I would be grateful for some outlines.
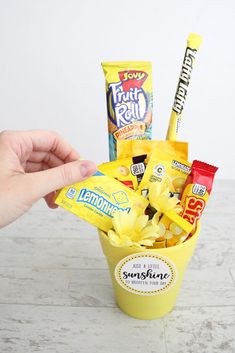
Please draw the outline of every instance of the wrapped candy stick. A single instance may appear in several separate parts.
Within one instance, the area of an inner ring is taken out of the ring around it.
[[[179,80],[175,96],[171,114],[166,138],[167,140],[176,141],[177,139],[179,128],[181,121],[181,117],[185,102],[191,77],[192,70],[195,58],[200,45],[202,41],[202,37],[197,34],[191,33],[187,40],[187,46],[184,58]]]

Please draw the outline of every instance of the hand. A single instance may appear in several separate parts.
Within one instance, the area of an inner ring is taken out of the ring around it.
[[[96,170],[96,165],[92,162],[84,160],[80,162],[78,153],[59,135],[53,132],[37,130],[17,132],[9,131],[0,133],[0,227],[3,227],[16,219],[28,210],[35,202],[44,197],[49,207],[54,208],[58,207],[54,203],[55,191],[63,187],[85,179],[93,174]]]

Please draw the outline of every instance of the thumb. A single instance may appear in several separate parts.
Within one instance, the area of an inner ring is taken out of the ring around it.
[[[32,197],[32,201],[38,200],[48,194],[65,186],[70,185],[83,180],[89,177],[96,172],[97,168],[94,162],[84,160],[82,161],[78,161],[67,163],[57,167],[34,173],[26,174],[29,179],[27,182],[27,187],[29,191],[30,188],[30,197]]]

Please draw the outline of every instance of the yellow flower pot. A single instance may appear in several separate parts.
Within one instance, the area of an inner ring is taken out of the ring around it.
[[[200,230],[200,224],[194,235],[184,243],[173,247],[156,249],[145,249],[134,247],[116,247],[111,244],[107,236],[104,232],[99,230],[99,235],[102,248],[108,264],[113,284],[116,300],[118,305],[126,314],[139,319],[157,319],[169,313],[174,307],[186,267],[193,254]]]

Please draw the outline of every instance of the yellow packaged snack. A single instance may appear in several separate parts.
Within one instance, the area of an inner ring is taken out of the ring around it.
[[[117,158],[119,159],[136,156],[140,155],[147,154],[147,162],[149,161],[150,155],[153,151],[158,150],[163,150],[167,153],[174,154],[180,158],[187,160],[188,158],[188,143],[186,142],[169,141],[163,140],[164,141],[154,140],[118,140],[117,143]]]
[[[184,241],[184,240],[192,230],[193,229],[193,225],[192,225],[175,212],[173,211],[169,211],[163,215],[158,224],[161,230],[161,237],[157,238],[153,246],[155,248],[159,248],[170,247],[178,244]]]
[[[113,178],[106,175],[98,171],[91,177],[81,182],[71,185],[60,190],[56,198],[55,203],[58,205],[80,217],[104,231],[108,231],[112,225],[112,217],[115,212],[121,212],[125,211],[128,212],[133,209],[137,212],[143,213],[148,204],[147,200],[140,196],[135,192]]]
[[[146,154],[141,156],[131,157],[101,164],[98,168],[101,172],[114,178],[121,182],[125,185],[134,190],[136,190],[143,177],[146,167],[145,158],[146,160]]]
[[[106,90],[107,106],[108,122],[109,144],[109,156],[111,161],[116,159],[116,140],[135,139],[151,139],[152,129],[152,107],[153,103],[152,80],[152,66],[150,62],[134,61],[128,62],[106,62],[102,63],[106,81]]]
[[[183,188],[188,175],[190,171],[191,164],[186,160],[179,158],[176,156],[165,152],[160,150],[154,150],[152,153],[144,175],[140,184],[138,188],[138,192],[143,196],[147,197],[150,183],[164,183],[166,187],[168,187],[171,194],[173,196],[179,197],[181,192]]]
[[[187,46],[184,58],[179,80],[177,88],[174,99],[168,130],[166,139],[174,141],[177,139],[179,129],[181,121],[181,117],[184,107],[185,102],[187,95],[193,67],[196,55],[202,41],[202,38],[199,34],[191,33],[187,40]]]

